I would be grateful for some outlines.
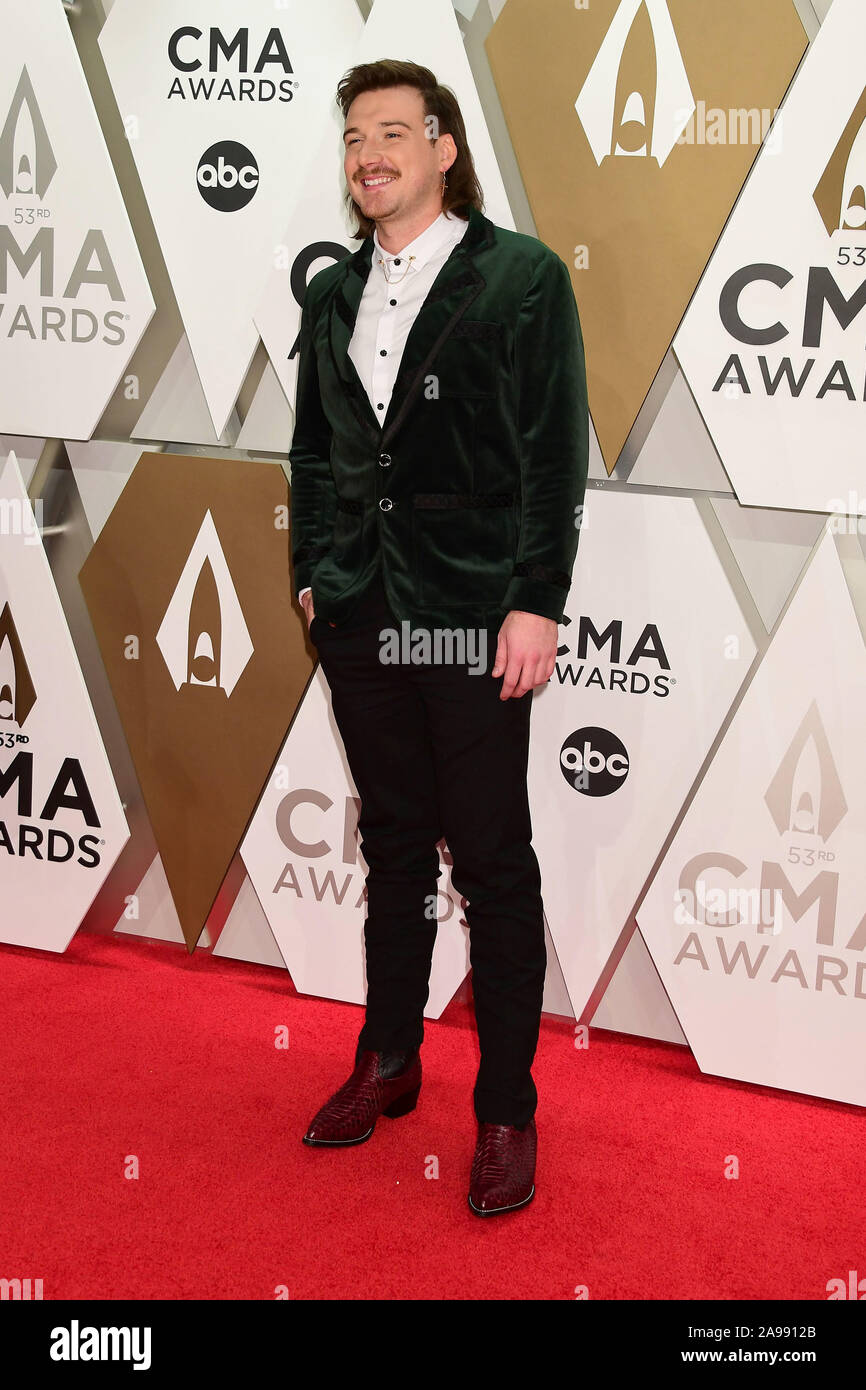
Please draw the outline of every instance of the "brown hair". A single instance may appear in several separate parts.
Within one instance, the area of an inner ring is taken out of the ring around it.
[[[470,205],[483,212],[483,195],[467,140],[464,123],[457,99],[451,89],[439,83],[430,69],[410,61],[394,60],[381,60],[357,65],[349,70],[338,84],[337,99],[345,120],[353,100],[363,92],[403,85],[415,87],[421,94],[425,116],[435,116],[440,134],[451,134],[457,148],[456,158],[447,173],[447,182],[442,203],[442,211],[454,210],[459,215],[467,216]],[[375,224],[362,213],[351,192],[347,190],[345,197],[347,211],[355,217],[359,229],[352,235],[362,238],[372,234]]]

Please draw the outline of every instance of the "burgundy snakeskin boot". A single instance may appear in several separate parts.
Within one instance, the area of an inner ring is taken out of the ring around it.
[[[534,1182],[537,1146],[536,1124],[532,1119],[527,1125],[520,1127],[479,1122],[477,1143],[472,1166],[468,1202],[475,1215],[487,1216],[515,1210],[527,1204],[535,1194]]]
[[[354,1071],[350,1077],[316,1114],[303,1138],[304,1143],[313,1146],[348,1146],[365,1142],[373,1133],[376,1121],[382,1113],[393,1119],[406,1114],[415,1108],[421,1084],[422,1072],[419,1050],[387,1053],[358,1049]]]

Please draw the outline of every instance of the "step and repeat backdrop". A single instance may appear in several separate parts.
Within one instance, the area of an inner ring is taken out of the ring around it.
[[[593,430],[585,515],[554,675],[534,699],[529,791],[550,936],[546,1010],[574,1019],[574,1047],[585,1046],[587,1024],[688,1044],[705,1072],[866,1105],[866,47],[863,0],[249,0],[0,1],[0,941],[62,953],[80,927],[167,940],[284,970],[302,993],[361,1003],[365,865],[357,839],[358,799],[331,713],[329,693],[289,586],[289,468],[301,303],[311,274],[355,249],[344,211],[338,80],[352,64],[386,56],[423,62],[457,93],[491,220],[541,237],[569,265],[584,332]],[[444,840],[429,1018],[467,987],[469,937]]]

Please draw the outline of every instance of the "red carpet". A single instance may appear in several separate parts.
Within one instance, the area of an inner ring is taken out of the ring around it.
[[[857,1108],[702,1076],[688,1050],[594,1030],[587,1052],[573,1049],[573,1024],[544,1021],[534,1074],[540,1094],[538,1196],[525,1211],[483,1222],[471,1214],[465,1200],[475,1132],[470,1098],[477,1056],[471,1010],[455,1002],[440,1022],[426,1024],[424,1084],[416,1111],[400,1120],[381,1119],[370,1142],[347,1151],[313,1151],[299,1142],[309,1117],[347,1075],[362,1014],[356,1007],[298,997],[281,973],[169,945],[79,932],[64,956],[0,946],[5,1015],[1,1044],[4,1106],[0,1160],[0,1277],[43,1279],[44,1299],[271,1299],[282,1285],[293,1299],[572,1299],[579,1285],[594,1299],[826,1299],[826,1280],[866,1270],[863,1113]],[[726,1157],[739,1157],[740,1178],[724,1179]],[[274,1048],[275,1029],[289,1027],[289,1050]],[[139,1178],[123,1177],[128,1155],[138,1158]],[[424,1177],[435,1155],[440,1177]]]

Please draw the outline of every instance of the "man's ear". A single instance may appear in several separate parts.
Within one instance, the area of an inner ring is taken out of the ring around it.
[[[444,133],[440,138],[442,145],[443,152],[447,155],[449,163],[442,171],[446,174],[455,161],[457,156],[457,150],[456,143],[450,133]]]

